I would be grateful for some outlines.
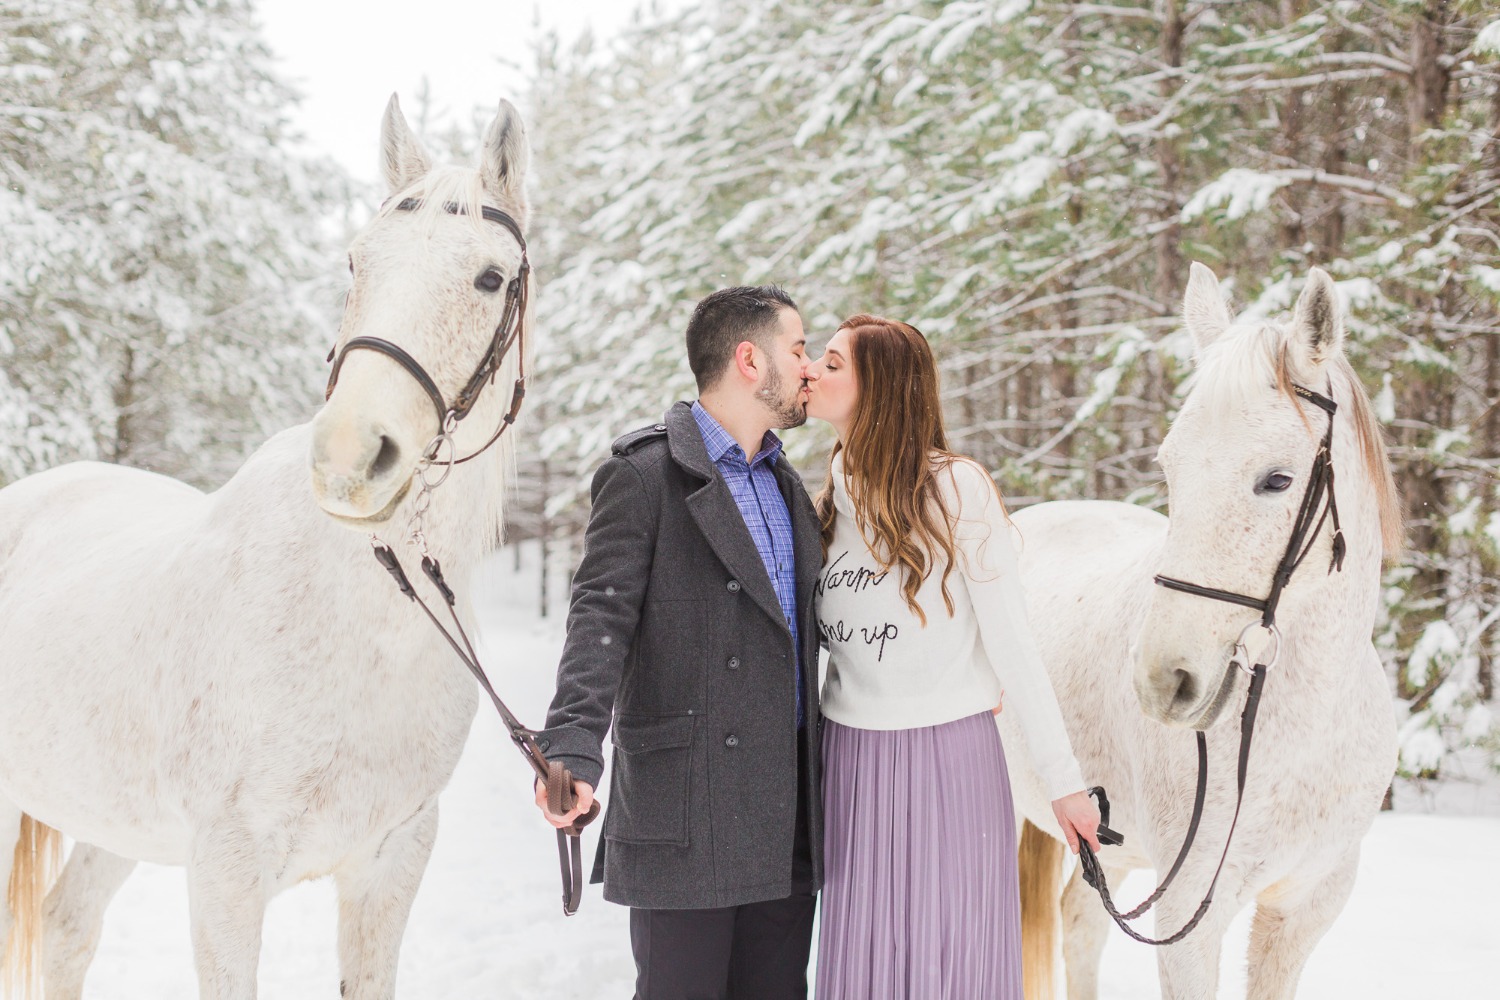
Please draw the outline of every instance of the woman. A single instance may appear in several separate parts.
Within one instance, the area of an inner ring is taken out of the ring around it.
[[[838,435],[826,485],[816,499],[826,557],[817,593],[819,626],[830,653],[823,695],[826,872],[817,977],[817,1000],[965,1000],[1022,996],[1014,817],[1005,759],[992,715],[1004,692],[1008,710],[1019,712],[1032,758],[1054,798],[1053,810],[1074,851],[1079,835],[1094,845],[1099,816],[1084,787],[1052,689],[1029,630],[1005,510],[991,477],[976,463],[947,449],[933,353],[920,333],[907,324],[861,314],[844,321],[821,358],[807,367],[808,415],[831,423]]]

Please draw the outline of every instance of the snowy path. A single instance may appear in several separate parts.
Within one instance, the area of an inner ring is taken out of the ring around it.
[[[454,781],[442,800],[443,814],[438,845],[413,911],[401,959],[400,994],[408,998],[629,998],[633,979],[624,910],[604,902],[591,886],[578,916],[563,918],[554,841],[530,804],[530,774],[489,711],[481,712]],[[1472,994],[1500,962],[1500,924],[1489,901],[1500,897],[1500,869],[1492,862],[1500,840],[1500,818],[1384,814],[1367,840],[1355,895],[1312,959],[1299,991],[1303,997],[1355,996],[1381,1000]],[[90,1000],[172,1000],[196,997],[182,871],[143,865],[128,882],[108,914],[103,941],[85,991]],[[535,619],[534,574],[513,580],[500,561],[476,587],[476,597],[497,610],[489,627],[491,673],[503,695],[523,721],[542,719],[561,641],[557,622]],[[269,1000],[338,997],[334,893],[330,880],[300,886],[274,901],[266,922],[260,993]],[[1154,953],[1115,932],[1104,957],[1104,1000],[1147,1000],[1158,996]],[[1243,997],[1248,914],[1241,914],[1228,941],[1221,996]],[[1132,901],[1149,892],[1148,878],[1138,874],[1118,895]],[[586,862],[596,842],[592,833],[585,837]]]

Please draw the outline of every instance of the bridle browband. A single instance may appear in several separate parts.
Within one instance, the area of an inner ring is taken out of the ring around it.
[[[1243,800],[1255,720],[1268,669],[1279,657],[1282,639],[1274,618],[1284,589],[1313,546],[1325,521],[1331,518],[1334,531],[1329,572],[1341,571],[1346,549],[1337,512],[1331,446],[1337,404],[1333,399],[1330,379],[1328,396],[1294,384],[1293,393],[1324,410],[1330,418],[1314,460],[1287,547],[1276,569],[1268,596],[1261,598],[1197,584],[1159,574],[1154,577],[1155,584],[1184,593],[1250,608],[1261,612],[1260,620],[1249,625],[1239,634],[1229,669],[1237,664],[1251,676],[1242,716],[1235,808],[1221,858],[1208,889],[1196,912],[1178,932],[1158,940],[1143,936],[1126,923],[1147,913],[1164,893],[1181,868],[1194,841],[1201,819],[1206,796],[1208,760],[1204,730],[1197,731],[1198,776],[1193,809],[1184,842],[1165,878],[1145,901],[1124,915],[1113,904],[1102,868],[1092,848],[1080,838],[1079,855],[1084,881],[1096,889],[1110,918],[1132,939],[1150,945],[1168,945],[1183,939],[1197,926],[1210,907],[1232,840]],[[1272,639],[1271,655],[1253,665],[1244,642],[1247,632],[1259,625]],[[1121,845],[1124,838],[1108,827],[1110,803],[1102,786],[1089,789],[1098,799],[1102,819],[1098,833],[1101,843]]]
[[[525,238],[518,224],[508,213],[484,205],[481,210],[483,220],[497,223],[508,230],[521,247],[521,260],[518,270],[507,285],[504,311],[486,351],[475,370],[449,406],[435,382],[422,366],[403,348],[382,338],[367,336],[355,337],[328,355],[332,365],[324,399],[330,398],[347,355],[354,350],[370,350],[386,355],[399,364],[418,384],[433,403],[438,419],[438,430],[425,455],[429,464],[451,466],[471,460],[491,447],[516,420],[525,395],[525,324],[529,293],[530,268]],[[513,346],[518,348],[518,377],[515,382],[510,406],[493,435],[484,445],[469,455],[444,461],[437,458],[437,450],[444,439],[450,437],[459,422],[469,415],[486,383],[492,383],[504,359]],[[396,205],[395,211],[413,211],[422,206],[421,199],[407,198]],[[463,206],[450,202],[443,205],[445,212],[456,215],[468,214]]]
[[[558,816],[574,809],[573,777],[560,761],[548,761],[536,740],[534,731],[526,728],[501,700],[487,676],[456,612],[456,596],[445,580],[439,561],[428,551],[421,524],[432,490],[443,482],[452,466],[471,460],[490,448],[516,420],[525,395],[525,326],[530,270],[525,237],[513,217],[499,210],[484,205],[481,218],[504,226],[518,242],[522,253],[519,268],[507,286],[504,311],[483,358],[449,407],[432,377],[406,350],[391,342],[378,337],[355,337],[329,354],[332,367],[324,399],[332,396],[343,362],[351,350],[371,350],[392,358],[413,378],[434,403],[439,429],[421,456],[416,477],[421,481],[410,536],[422,554],[421,568],[440,596],[454,625],[451,632],[411,584],[393,548],[372,534],[371,541],[376,559],[392,577],[401,593],[420,607],[488,695],[514,743],[546,787],[549,809]],[[469,415],[485,385],[492,382],[511,347],[519,348],[518,371],[510,405],[492,437],[476,451],[461,458],[453,457],[452,435],[458,423]],[[598,802],[557,834],[564,914],[573,915],[580,904],[584,885],[580,842],[581,830],[599,814]],[[396,204],[395,211],[415,211],[423,202],[410,197]],[[443,210],[454,215],[468,214],[460,204],[446,203]],[[443,475],[433,481],[426,476],[429,466],[444,466]],[[444,442],[449,443],[449,460],[438,459]]]

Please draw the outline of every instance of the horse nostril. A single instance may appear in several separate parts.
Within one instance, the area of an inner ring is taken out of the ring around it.
[[[397,464],[400,454],[400,447],[389,437],[383,434],[380,439],[380,447],[370,467],[371,478],[381,478]]]
[[[1179,669],[1174,672],[1179,680],[1172,700],[1174,705],[1192,705],[1197,701],[1196,684],[1193,677],[1185,670]]]

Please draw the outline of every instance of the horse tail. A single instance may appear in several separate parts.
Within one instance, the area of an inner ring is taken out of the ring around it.
[[[7,895],[7,902],[13,921],[5,952],[5,993],[11,997],[38,998],[42,997],[41,980],[42,909],[44,899],[61,866],[63,841],[61,833],[23,813]]]
[[[1028,1000],[1053,1000],[1055,987],[1055,958],[1059,936],[1063,851],[1062,844],[1026,820],[1024,824],[1018,855],[1020,892],[1024,997]]]

